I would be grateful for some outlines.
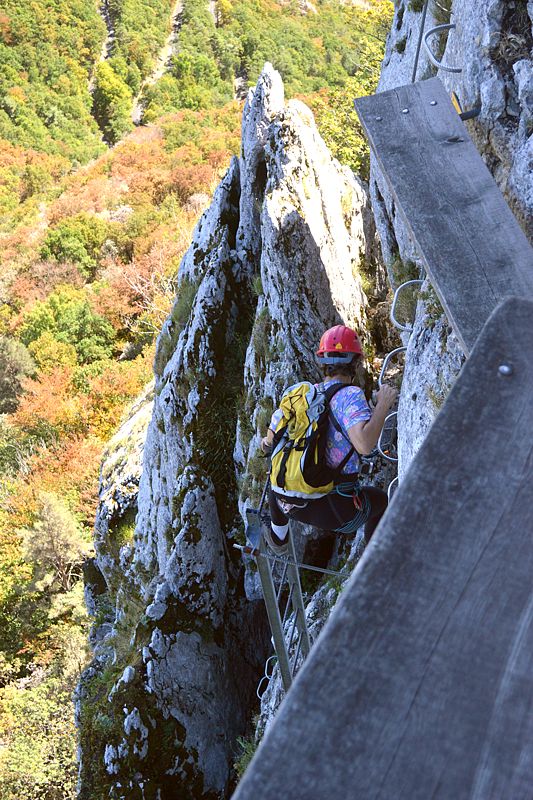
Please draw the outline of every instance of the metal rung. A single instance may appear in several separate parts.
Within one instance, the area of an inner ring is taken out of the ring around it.
[[[282,624],[284,625],[289,615],[290,610],[292,606],[291,602],[292,600],[293,586],[290,586],[289,594],[283,615],[282,620]],[[280,594],[283,587],[284,586],[280,585]]]
[[[380,436],[378,440],[377,447],[381,455],[390,462],[397,463],[399,458],[392,457],[383,450],[382,440],[384,432],[385,434],[387,421],[391,419],[396,417],[398,412],[394,411],[386,417],[384,423]],[[395,428],[393,424],[393,426],[387,430],[393,432]]]
[[[261,700],[264,693],[268,687],[268,685],[272,677],[274,667],[277,660],[277,654],[273,654],[266,660],[265,665],[264,673],[259,682],[256,692],[258,699]],[[269,666],[272,661],[273,666],[271,671],[269,673]],[[267,684],[262,690],[263,683]]]
[[[269,553],[262,537],[259,547],[235,545],[238,549],[255,557],[261,582],[262,590],[272,635],[272,640],[279,666],[284,689],[288,691],[297,667],[297,663],[301,656],[305,659],[310,650],[311,642],[307,624],[294,542],[289,527],[289,554],[283,558]],[[278,588],[275,587],[271,562],[283,561],[283,569]],[[258,697],[262,696],[270,679],[268,672],[269,659],[257,690]],[[288,587],[288,598],[282,614],[280,607],[284,587]],[[296,656],[291,664],[290,652],[294,645]],[[314,568],[309,565],[302,565],[323,572],[337,574],[332,571]],[[284,627],[288,622],[287,635]],[[293,615],[292,621],[290,617],[291,611]]]
[[[443,64],[436,59],[428,43],[428,38],[434,34],[452,30],[456,28],[455,23],[447,23],[445,24],[438,25],[428,30],[423,37],[423,43],[429,59],[434,66],[445,71],[452,73],[461,73],[463,68],[455,68]]]
[[[389,502],[394,492],[392,487],[397,487],[399,483],[399,479],[397,475],[390,483],[387,489],[387,494]]]
[[[299,612],[296,618],[300,635],[302,639],[302,650],[304,658],[309,654],[311,643],[305,615],[305,609],[298,568],[296,565],[296,553],[293,538],[289,533],[289,548],[292,561],[288,565],[288,570],[289,582],[294,589],[292,599],[294,610]]]
[[[269,553],[261,553],[258,549],[251,546],[246,546],[235,544],[232,546],[243,553],[257,558],[261,557],[273,562],[277,562],[285,564],[291,564],[286,557],[282,557]],[[295,562],[295,566],[298,568],[317,572],[321,574],[329,575],[340,578],[344,580],[348,578],[349,574],[315,566],[299,562]]]
[[[280,581],[277,596],[277,598],[278,606],[280,601],[284,583],[287,574],[288,564],[286,559],[285,561]]]
[[[287,649],[289,653],[293,643],[294,638],[294,634],[296,630],[297,623],[300,612],[300,610],[296,608],[294,615],[291,628],[290,630],[289,641]]]
[[[378,386],[381,387],[383,382],[384,376],[390,360],[398,354],[407,350],[407,346],[403,346],[396,348],[389,353],[388,353],[384,360],[378,380]]]
[[[395,291],[390,313],[390,318],[394,326],[400,330],[411,332],[413,328],[412,324],[408,325],[403,324],[398,321],[395,316],[396,308],[401,291],[407,287],[412,285],[425,283],[423,279],[412,279],[401,284]]]

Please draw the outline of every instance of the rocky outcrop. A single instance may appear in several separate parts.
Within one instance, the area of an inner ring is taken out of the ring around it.
[[[262,603],[245,597],[244,566],[232,543],[243,540],[240,510],[259,493],[266,471],[257,446],[281,390],[293,379],[317,375],[313,350],[324,327],[342,321],[364,327],[367,307],[358,272],[375,257],[376,240],[364,185],[330,156],[305,105],[297,101],[285,102],[280,77],[268,64],[244,105],[242,157],[233,161],[200,222],[181,266],[176,303],[159,336],[154,366],[153,407],[144,445],[141,476],[137,495],[138,464],[125,456],[123,440],[131,440],[141,406],[113,442],[103,468],[96,536],[98,570],[107,588],[92,599],[99,616],[92,637],[97,657],[79,684],[78,705],[82,755],[80,799],[101,794],[115,798],[222,798],[231,791],[237,737],[247,730],[255,703],[255,689],[271,646]],[[138,511],[133,538],[127,542],[132,508]]]
[[[447,89],[456,92],[465,110],[480,106],[480,116],[466,123],[470,134],[507,200],[529,237],[533,240],[533,183],[531,179],[533,159],[533,97],[532,40],[533,6],[521,1],[492,0],[479,5],[462,0],[429,5],[426,29],[449,21],[457,26],[448,33],[433,39],[433,46],[444,64],[462,68],[461,73],[437,72]],[[431,288],[426,283],[421,292],[412,336],[402,335],[408,347],[404,379],[398,414],[400,477],[405,472],[444,400],[464,360],[458,343]],[[374,159],[371,170],[370,192],[373,210],[390,282],[394,288],[407,278],[420,277],[420,264],[417,253],[400,216],[396,212],[390,193]],[[411,82],[423,4],[399,0],[388,41],[378,90],[385,90]],[[416,79],[431,77],[436,71],[422,48]]]

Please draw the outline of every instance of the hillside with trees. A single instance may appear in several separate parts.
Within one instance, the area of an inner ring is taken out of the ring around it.
[[[351,106],[351,97],[374,88],[393,4],[378,0],[360,7],[327,2],[314,5],[256,0],[219,0],[210,11],[208,4],[184,0],[178,49],[168,73],[146,91],[145,125],[134,129],[131,120],[133,98],[153,68],[158,51],[169,34],[172,3],[162,0],[110,0],[107,5],[115,36],[109,58],[99,59],[108,32],[93,0],[33,0],[31,4],[7,0],[0,13],[0,794],[3,800],[64,800],[75,797],[76,740],[70,695],[87,657],[88,620],[83,606],[83,561],[90,556],[99,467],[104,445],[118,426],[127,407],[151,379],[155,338],[176,294],[176,273],[198,218],[234,154],[239,152],[241,104],[233,99],[236,76],[252,84],[267,58],[281,71],[289,92],[309,102],[334,153],[345,163],[365,171],[367,155]]]

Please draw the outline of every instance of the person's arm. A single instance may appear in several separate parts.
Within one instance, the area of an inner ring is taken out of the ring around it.
[[[275,431],[283,416],[283,411],[279,408],[273,412],[266,436],[261,441],[261,450],[266,454],[270,453],[272,448]]]
[[[348,435],[352,444],[358,453],[362,455],[368,455],[375,447],[378,441],[386,417],[390,409],[394,404],[398,393],[396,389],[387,385],[383,385],[378,391],[376,399],[376,405],[369,420],[356,424],[348,429]]]

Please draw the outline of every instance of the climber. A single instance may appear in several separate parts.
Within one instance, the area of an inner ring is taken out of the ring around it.
[[[285,495],[279,489],[279,480],[269,492],[271,524],[264,532],[268,544],[276,554],[284,554],[288,545],[289,518],[324,529],[352,536],[363,524],[365,542],[369,541],[387,506],[387,494],[378,488],[360,485],[358,476],[360,463],[359,454],[368,455],[376,445],[386,417],[397,396],[397,390],[384,384],[378,391],[374,411],[370,410],[362,389],[352,383],[364,355],[357,333],[344,325],[338,325],[323,333],[317,354],[324,376],[324,383],[314,385],[320,391],[324,391],[329,402],[325,444],[325,459],[328,469],[336,472],[333,487],[321,496],[295,496],[295,491]],[[264,453],[274,452],[284,424],[282,407],[273,412],[266,436],[262,439],[261,447]],[[298,384],[285,392],[284,396],[301,386],[309,388],[309,384]]]

